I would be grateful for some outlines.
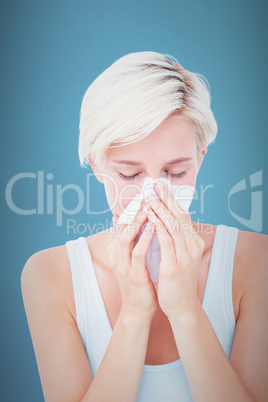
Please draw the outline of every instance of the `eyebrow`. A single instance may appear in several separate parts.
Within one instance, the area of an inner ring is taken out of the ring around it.
[[[138,166],[142,165],[142,162],[127,160],[114,160],[113,162],[120,164],[122,164]],[[181,157],[183,158],[178,158],[165,163],[166,165],[175,164],[176,164],[187,161],[192,160],[192,158],[188,157]]]

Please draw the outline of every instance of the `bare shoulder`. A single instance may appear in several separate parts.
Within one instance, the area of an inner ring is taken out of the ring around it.
[[[259,287],[263,285],[265,278],[267,281],[268,269],[268,236],[263,234],[244,231],[239,231],[237,240],[236,251],[236,266],[240,273],[240,279],[243,286],[244,292],[254,288],[254,284]]]
[[[24,265],[21,276],[21,284],[22,294],[24,299],[28,296],[30,292],[35,292],[36,296],[46,294],[46,300],[51,300],[58,301],[65,304],[75,319],[75,313],[70,265],[70,263],[66,247],[65,245],[58,246],[45,249],[39,251],[30,256]]]
[[[233,273],[233,303],[235,316],[237,321],[243,308],[244,308],[244,312],[249,310],[248,305],[254,305],[252,299],[260,299],[260,295],[263,294],[264,299],[266,294],[268,295],[268,236],[263,234],[256,233],[239,230],[235,249]],[[196,229],[198,233],[205,241],[205,252],[210,256],[214,240],[217,227],[213,225],[196,223]],[[267,301],[263,301],[264,305]]]
[[[261,234],[243,231],[239,231],[236,249],[235,263],[236,275],[239,281],[237,284],[241,290],[241,296],[239,306],[239,314],[237,319],[235,331],[230,358],[230,362],[244,384],[254,397],[254,400],[262,401],[266,401],[268,396],[267,379],[267,375],[268,353],[267,355],[268,343],[267,339],[268,325],[267,313],[268,307],[268,236]]]
[[[57,280],[57,277],[62,276],[67,271],[68,265],[68,257],[66,247],[65,245],[58,246],[41,250],[35,253],[29,257],[25,264],[23,268],[22,275],[22,279],[27,276],[40,275],[45,276],[51,279]]]
[[[66,244],[39,251],[30,256],[23,268],[21,279],[21,287],[24,305],[38,367],[45,400],[56,401],[81,401],[92,380],[92,374],[82,339],[78,330],[76,321],[70,264]]]
[[[258,233],[243,231],[240,230],[238,235],[237,244],[238,249],[242,259],[246,262],[250,260],[254,259],[254,261],[263,262],[267,263],[268,249],[268,235]]]
[[[237,322],[242,316],[250,314],[250,309],[260,303],[264,306],[267,302],[266,293],[268,296],[268,236],[262,234],[244,231],[239,230],[238,234],[235,253],[233,283],[234,295],[234,299],[237,300],[237,312],[236,316]]]
[[[240,274],[240,280],[244,290],[243,297],[245,300],[249,297],[253,297],[261,299],[261,293],[268,295],[268,236],[263,234],[243,231],[239,231],[236,249],[236,264]]]
[[[241,295],[247,289],[251,287],[253,280],[257,282],[267,277],[268,273],[268,236],[263,234],[239,230],[238,233],[234,258],[234,287],[241,291]],[[206,244],[206,248],[211,251],[215,237],[217,226],[206,224],[197,224],[197,231],[204,239]]]

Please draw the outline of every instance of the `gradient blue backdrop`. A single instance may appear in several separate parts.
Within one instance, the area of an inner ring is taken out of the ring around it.
[[[4,401],[43,401],[42,392],[29,331],[23,307],[20,286],[20,275],[26,260],[38,250],[64,244],[68,240],[98,232],[97,223],[108,224],[113,214],[89,215],[85,208],[71,216],[63,215],[62,224],[57,226],[56,205],[56,187],[77,184],[86,195],[86,177],[92,171],[80,168],[77,151],[80,104],[86,89],[95,78],[118,58],[130,52],[150,50],[174,55],[186,69],[203,74],[211,85],[212,106],[219,128],[217,142],[210,147],[198,178],[197,187],[211,185],[206,194],[205,209],[201,211],[199,203],[194,201],[191,208],[193,220],[235,226],[242,230],[250,230],[230,215],[227,202],[229,190],[244,178],[248,189],[233,196],[231,207],[240,216],[249,219],[251,207],[249,175],[262,170],[263,182],[258,189],[263,195],[262,227],[262,232],[268,234],[268,224],[265,206],[267,202],[267,98],[267,5],[265,1],[239,0],[220,2],[209,0],[158,0],[112,1],[28,0],[22,1],[6,0],[1,2],[1,188],[1,297],[1,319],[0,340],[1,352],[0,399]],[[15,204],[23,209],[37,208],[37,181],[42,188],[41,178],[43,173],[46,198],[48,183],[53,194],[54,212],[49,214],[39,206],[39,214],[21,215],[11,210],[9,201],[5,198],[5,191],[13,176],[23,173],[31,174],[32,178],[17,181],[11,196]],[[91,210],[99,211],[108,207],[103,187],[97,180],[91,178],[90,190]],[[75,208],[78,198],[71,189],[64,197],[65,208]],[[80,232],[67,229],[67,219],[74,219]],[[88,231],[81,233],[83,226],[78,223],[89,224]],[[34,176],[39,172],[39,181]]]

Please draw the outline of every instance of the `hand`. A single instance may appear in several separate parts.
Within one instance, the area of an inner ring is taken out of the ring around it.
[[[192,225],[190,219],[190,214],[185,212],[179,205],[167,187],[160,190],[155,184],[154,188],[160,200],[151,201],[148,199],[150,210],[156,212],[152,214],[148,210],[148,219],[155,225],[155,229],[161,249],[161,258],[159,268],[159,279],[157,288],[159,305],[169,319],[175,316],[180,317],[187,317],[196,311],[196,307],[200,302],[197,295],[197,288],[198,270],[203,252],[205,243],[203,239],[197,234]]]
[[[115,228],[113,241],[108,248],[109,258],[119,286],[122,298],[122,309],[129,314],[142,317],[152,318],[157,308],[157,295],[153,284],[150,278],[148,270],[146,266],[146,255],[151,241],[154,234],[153,229],[148,227],[149,221],[135,245],[135,240],[141,228],[147,219],[147,215],[140,210],[137,214],[132,224],[127,225],[123,224],[117,225],[118,215],[113,216],[113,221]]]

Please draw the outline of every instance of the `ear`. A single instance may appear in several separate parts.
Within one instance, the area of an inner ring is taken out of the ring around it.
[[[198,166],[198,170],[199,170],[202,164],[204,157],[207,152],[207,147],[206,145],[202,145],[198,155],[198,162],[199,160]]]
[[[99,174],[98,168],[95,162],[90,156],[91,155],[88,155],[88,159],[91,167],[95,175],[95,176],[100,183],[103,183],[103,180],[100,173]]]
[[[93,158],[90,157],[90,155],[88,155],[88,160],[93,171],[95,173],[97,169],[96,166],[95,162],[94,162]]]
[[[207,152],[207,146],[206,145],[202,145],[201,150],[202,157],[204,157]]]

